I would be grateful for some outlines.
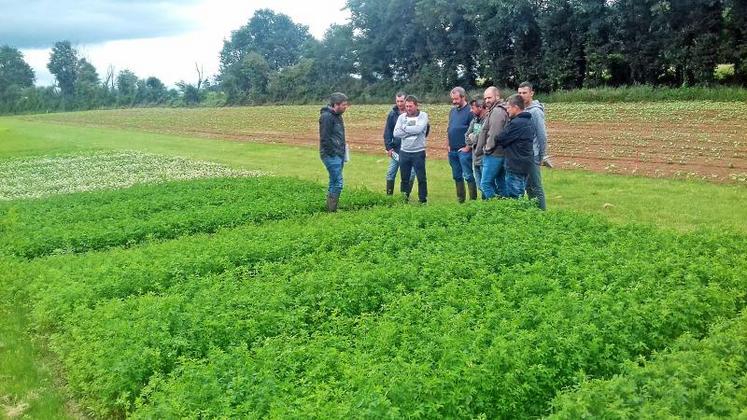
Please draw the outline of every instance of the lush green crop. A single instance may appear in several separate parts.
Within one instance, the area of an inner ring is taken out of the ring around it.
[[[0,203],[0,254],[31,258],[52,254],[85,252],[119,246],[131,246],[145,241],[174,238],[189,234],[214,232],[218,229],[322,211],[324,207],[324,188],[318,184],[286,178],[253,177],[236,179],[228,178],[136,186],[125,190],[105,191],[72,194],[45,200],[29,200]],[[387,202],[382,196],[364,191],[345,195],[341,201],[341,209],[353,209]]]
[[[736,317],[745,306],[747,283],[747,239],[708,233],[680,235],[642,227],[614,227],[594,218],[571,213],[541,213],[520,202],[489,202],[462,206],[380,207],[362,211],[291,218],[121,249],[41,258],[23,264],[8,262],[16,295],[29,302],[32,323],[40,333],[51,336],[52,348],[60,359],[70,387],[86,409],[98,416],[126,415],[149,418],[192,417],[420,417],[468,417],[509,418],[542,416],[551,413],[555,396],[588,378],[605,380],[624,373],[630,362],[658,355],[685,334],[695,340],[707,336],[713,323]],[[108,196],[113,200],[147,202],[148,188]],[[205,201],[222,196],[223,188],[201,189]],[[255,213],[266,204],[258,199],[245,205]],[[283,179],[267,179],[269,189],[286,185]],[[210,181],[238,185],[245,181]],[[299,214],[288,211],[275,219]]]
[[[636,362],[632,361],[626,362],[621,373],[607,380],[594,379],[583,381],[578,390],[561,394],[553,403],[555,411],[553,418],[562,419],[599,418],[747,418],[747,313],[743,312],[738,318],[719,324],[707,339],[701,341],[687,334],[676,341],[669,350],[659,353],[649,361]]]

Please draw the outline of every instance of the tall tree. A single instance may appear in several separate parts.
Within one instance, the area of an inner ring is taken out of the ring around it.
[[[478,76],[477,69],[477,58],[479,50],[479,45],[477,41],[478,30],[476,25],[470,18],[467,8],[463,2],[455,2],[444,0],[418,0],[416,7],[416,19],[424,29],[423,38],[427,45],[432,62],[441,70],[439,84],[440,90],[448,89],[453,86],[460,85],[466,88],[474,87]]]
[[[224,45],[220,55],[221,69],[224,71],[242,61],[244,57],[253,52],[262,56],[266,61],[272,70],[277,70],[297,63],[304,55],[305,48],[312,39],[307,26],[294,23],[287,15],[267,9],[261,9],[256,12],[247,24],[236,31],[232,32],[230,40],[224,41]]]
[[[121,105],[132,105],[136,98],[138,77],[131,71],[126,69],[119,72],[116,78],[116,84],[118,96],[118,103]]]
[[[386,80],[398,82],[409,82],[422,66],[426,65],[430,60],[426,43],[424,39],[424,28],[416,21],[416,0],[347,0],[347,6],[351,14],[351,23],[355,36],[355,48],[358,52],[361,76],[368,82]]]
[[[77,79],[78,69],[78,53],[71,45],[69,41],[61,41],[54,44],[50,57],[50,60],[47,66],[50,72],[55,76],[58,86],[62,92],[63,98],[72,98],[75,93],[75,83]]]
[[[0,47],[0,94],[11,86],[16,86],[20,88],[29,87],[33,86],[35,78],[33,70],[25,61],[21,52],[17,49],[5,45]]]

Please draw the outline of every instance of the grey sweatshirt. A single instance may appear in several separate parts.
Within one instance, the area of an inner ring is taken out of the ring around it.
[[[545,120],[544,106],[537,100],[533,100],[531,104],[524,110],[532,115],[532,121],[534,125],[536,135],[533,142],[533,147],[535,163],[540,164],[543,159],[547,157],[547,138]]]
[[[393,136],[401,138],[401,151],[411,153],[423,151],[426,149],[426,133],[428,126],[428,115],[424,112],[420,111],[416,117],[410,117],[405,113],[400,115],[398,119],[393,132]]]

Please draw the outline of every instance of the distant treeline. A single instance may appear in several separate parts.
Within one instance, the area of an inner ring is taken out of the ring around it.
[[[150,105],[226,105],[316,102],[338,89],[361,103],[388,100],[397,89],[429,96],[441,96],[456,84],[474,90],[490,85],[514,87],[523,80],[532,81],[539,91],[551,92],[600,87],[602,92],[615,92],[605,88],[644,86],[651,88],[687,88],[683,97],[699,91],[688,88],[720,85],[747,86],[747,0],[476,0],[457,2],[438,0],[346,0],[351,17],[347,24],[330,26],[320,42],[311,36],[306,26],[294,23],[288,16],[265,9],[257,11],[247,24],[232,32],[220,53],[220,73],[208,79],[196,68],[196,83],[181,82],[176,89],[168,89],[155,77],[141,79],[127,70],[103,77],[65,41],[55,44],[48,67],[58,82],[54,88],[33,88],[34,75],[17,49],[5,46],[0,52],[0,111],[8,112]],[[626,96],[612,93],[612,99]]]

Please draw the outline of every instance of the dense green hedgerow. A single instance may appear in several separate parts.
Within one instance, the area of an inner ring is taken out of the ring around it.
[[[24,200],[0,204],[0,254],[30,258],[59,253],[76,253],[131,245],[154,239],[169,239],[196,233],[213,232],[221,228],[285,218],[296,215],[324,211],[324,188],[315,183],[287,178],[253,177],[241,178],[216,179],[137,186],[122,190],[80,193],[40,200]],[[346,193],[341,202],[341,209],[352,209],[385,203],[385,196],[361,190]]]
[[[641,227],[613,227],[595,218],[569,213],[540,213],[519,202],[489,202],[457,207],[395,207],[280,221],[172,241],[85,255],[65,255],[35,260],[18,273],[17,292],[31,302],[34,323],[52,336],[52,348],[62,361],[70,386],[91,413],[102,416],[126,414],[149,418],[194,417],[420,417],[463,417],[515,418],[549,415],[556,393],[578,385],[582,378],[610,378],[622,372],[626,362],[661,352],[684,334],[700,339],[715,321],[736,317],[745,305],[747,261],[745,238],[711,234],[678,235]]]

